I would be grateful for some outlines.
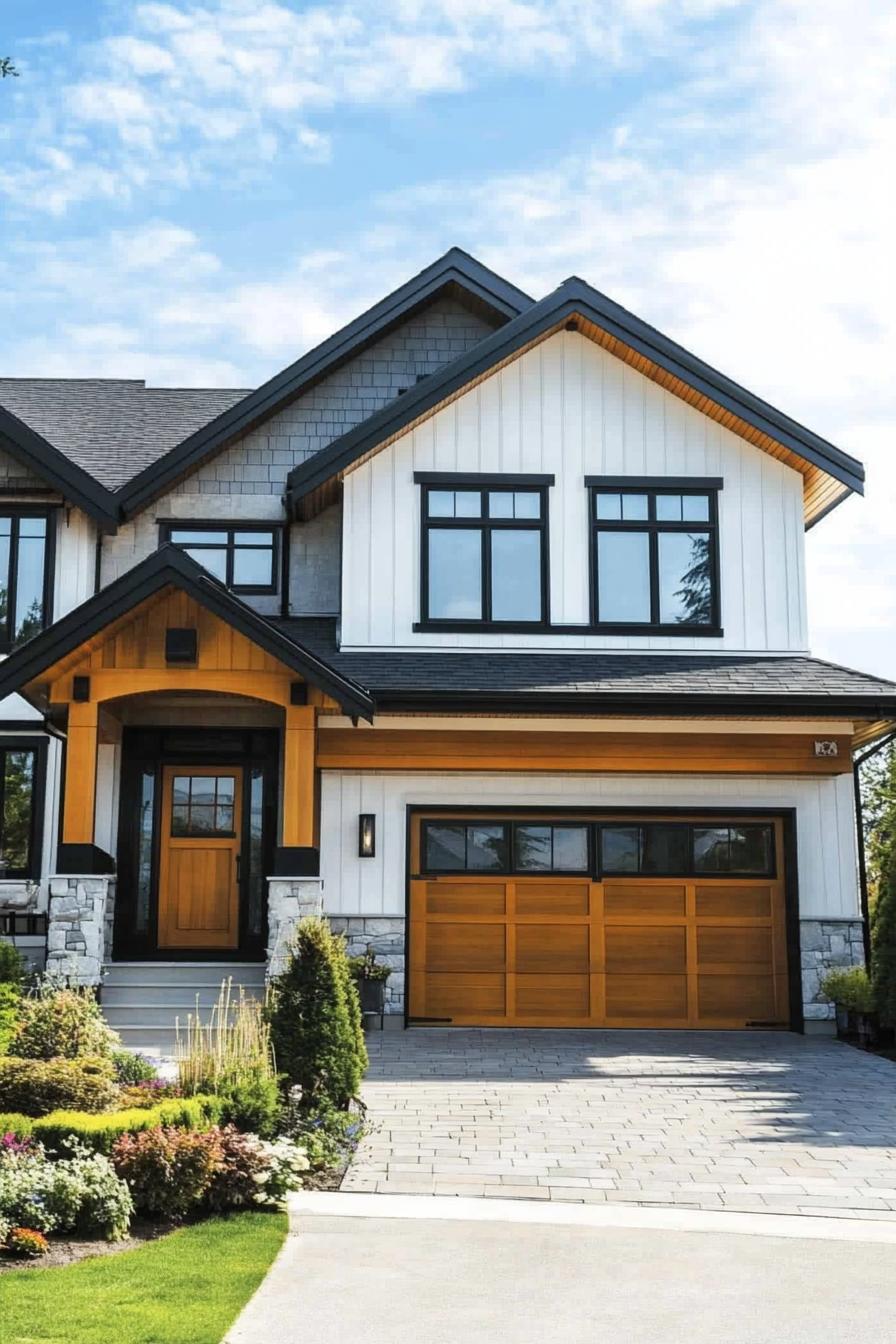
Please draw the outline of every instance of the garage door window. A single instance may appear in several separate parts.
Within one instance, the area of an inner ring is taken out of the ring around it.
[[[590,870],[589,853],[589,827],[585,825],[517,824],[514,828],[514,863],[516,871],[549,871],[569,873],[585,873]]]
[[[772,825],[760,824],[703,826],[679,824],[648,823],[640,825],[604,825],[600,827],[600,856],[602,873],[610,875],[647,874],[658,876],[683,876],[715,873],[730,876],[773,876],[775,870]]]

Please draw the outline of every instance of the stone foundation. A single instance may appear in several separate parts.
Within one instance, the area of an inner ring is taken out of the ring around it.
[[[328,916],[333,932],[345,934],[349,956],[363,955],[368,946],[372,947],[378,961],[393,968],[385,989],[385,1013],[391,1016],[403,1014],[405,1002],[405,919],[396,917],[344,916]]]
[[[856,919],[831,919],[827,920],[800,920],[802,994],[804,1017],[807,1031],[835,1031],[835,1007],[821,994],[820,981],[829,969],[865,964],[862,920]]]
[[[322,915],[322,880],[318,878],[278,878],[268,879],[268,916],[267,979],[273,979],[285,970],[287,951],[298,923],[305,917]]]
[[[107,938],[111,928],[111,912],[114,896],[115,878],[108,876],[69,876],[53,876],[48,881],[49,893],[46,969],[48,974],[60,977],[81,986],[99,986]]]

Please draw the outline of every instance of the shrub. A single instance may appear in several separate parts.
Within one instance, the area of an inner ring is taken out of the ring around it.
[[[357,992],[351,978],[343,940],[333,935],[325,919],[307,918],[299,924],[284,973],[274,982],[269,1009],[275,1055],[290,1084],[301,1088],[301,1105],[308,1110],[325,1105],[345,1108],[358,1093],[367,1061]]]
[[[24,977],[24,962],[17,948],[11,943],[4,941],[0,941],[0,983],[9,984],[19,988]]]
[[[311,1171],[339,1169],[357,1145],[363,1133],[363,1119],[360,1114],[327,1106],[312,1111],[295,1105],[289,1107],[283,1125],[284,1134],[293,1139],[301,1146],[307,1156]]]
[[[874,913],[872,971],[875,1006],[880,1015],[881,1023],[886,1027],[896,1027],[896,853],[890,840],[881,858],[877,901]]]
[[[244,1134],[233,1126],[227,1126],[219,1131],[222,1161],[212,1180],[207,1197],[207,1205],[213,1211],[252,1205],[279,1205],[290,1191],[301,1188],[303,1172],[310,1167],[303,1149],[285,1137],[270,1143],[253,1134]]]
[[[206,1197],[214,1176],[223,1161],[219,1131],[192,1132],[171,1127],[157,1127],[135,1135],[126,1134],[119,1138],[113,1149],[112,1160],[117,1174],[126,1181],[138,1211],[179,1221],[196,1209]]]
[[[57,1059],[45,1060],[7,1056],[0,1058],[0,1107],[32,1116],[44,1115],[61,1108],[74,1109],[95,1113],[109,1108],[117,1098],[109,1062],[102,1059]]]
[[[348,962],[351,973],[355,980],[365,980],[381,982],[386,982],[392,973],[392,968],[384,963],[377,962],[373,947],[368,945],[365,954],[349,957]]]
[[[162,1101],[182,1098],[183,1093],[179,1085],[159,1079],[130,1085],[120,1088],[119,1101],[121,1108],[152,1108]]]
[[[178,1031],[177,1048],[179,1080],[185,1095],[216,1093],[222,1104],[222,1121],[266,1137],[276,1132],[280,1111],[280,1098],[271,1045],[271,1034],[260,1003],[241,992],[234,1000],[229,979],[222,984],[220,995],[207,1023],[191,1015],[184,1033]]]
[[[822,993],[835,1004],[849,1011],[863,1014],[873,1012],[875,1007],[874,993],[871,981],[864,967],[855,966],[848,968],[829,970],[822,979],[820,985]]]
[[[90,990],[62,987],[47,978],[34,996],[23,999],[19,1011],[19,1020],[9,1046],[10,1052],[22,1058],[37,1059],[111,1057],[120,1041],[103,1019],[98,1002]]]
[[[48,1253],[50,1248],[46,1237],[40,1232],[32,1228],[12,1227],[5,1236],[5,1248],[9,1254],[24,1258],[38,1258]]]
[[[32,1121],[23,1116],[0,1116],[0,1160],[4,1156],[29,1151],[31,1147]],[[18,1122],[15,1127],[4,1127],[4,1120]]]
[[[7,1051],[11,1040],[18,1024],[21,1001],[21,995],[17,986],[11,983],[0,981],[0,1055],[4,1055]]]
[[[126,1184],[116,1176],[114,1169],[107,1158],[71,1145],[68,1157],[50,1162],[39,1145],[29,1152],[8,1155],[0,1161],[0,1217],[47,1232],[75,1232],[115,1240],[127,1232],[134,1206]]]
[[[207,1128],[221,1117],[221,1104],[217,1098],[198,1097],[164,1101],[151,1108],[134,1108],[99,1114],[91,1114],[75,1111],[57,1111],[33,1122],[31,1134],[51,1151],[61,1151],[66,1141],[73,1138],[87,1148],[108,1155],[121,1135],[138,1133],[160,1126],[165,1126],[193,1130]]]
[[[121,1085],[137,1085],[158,1081],[157,1071],[151,1062],[143,1055],[126,1050],[114,1050],[111,1056],[116,1079]]]

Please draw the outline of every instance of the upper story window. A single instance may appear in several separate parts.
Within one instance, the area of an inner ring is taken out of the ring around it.
[[[0,878],[35,876],[40,867],[39,836],[41,809],[37,795],[42,787],[44,746],[26,740],[6,738],[0,745]]]
[[[723,482],[717,480],[647,481],[630,478],[588,478],[591,498],[593,621],[603,630],[628,631],[635,627],[656,631],[708,633],[719,631],[718,492]]]
[[[49,551],[49,513],[45,510],[18,509],[0,506],[0,650],[6,651],[26,641],[42,630],[47,622],[50,604]]]
[[[191,522],[182,525],[169,521],[162,524],[162,540],[179,547],[234,592],[240,594],[275,594],[278,588],[277,578],[279,557],[280,529],[269,525],[204,523]]]
[[[547,488],[553,477],[474,476],[459,477],[419,472],[415,478],[422,486],[421,624],[441,627],[542,626],[547,618]]]

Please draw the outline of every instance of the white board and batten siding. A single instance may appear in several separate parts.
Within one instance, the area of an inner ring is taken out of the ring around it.
[[[322,776],[321,831],[328,839],[321,855],[325,910],[330,914],[396,917],[405,914],[407,807],[412,806],[513,806],[550,807],[721,808],[736,812],[756,808],[796,810],[800,913],[803,919],[859,918],[860,908],[851,774],[816,778],[744,776],[702,776],[546,775],[534,777],[490,773],[451,775],[324,771]],[[377,818],[376,853],[371,859],[358,857],[358,814],[373,813]]]
[[[495,373],[345,476],[342,618],[342,648],[448,647],[625,649],[716,652],[790,652],[807,650],[802,476],[699,413],[580,334],[560,332]],[[557,483],[549,491],[551,622],[585,626],[589,620],[589,518],[584,476],[721,477],[725,483],[719,497],[722,637],[637,636],[413,633],[412,626],[419,618],[420,546],[420,492],[412,477],[421,470],[453,472],[553,473]]]

